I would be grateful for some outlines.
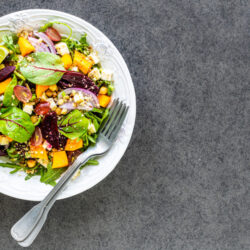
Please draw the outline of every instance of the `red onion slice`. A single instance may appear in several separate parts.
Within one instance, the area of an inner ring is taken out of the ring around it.
[[[63,91],[66,95],[70,95],[74,89],[77,92],[81,92],[83,96],[83,97],[87,97],[90,99],[85,103],[87,104],[81,105],[81,104],[76,107],[72,104],[74,104],[74,102],[68,102],[61,105],[60,108],[69,110],[76,109],[89,111],[93,109],[94,108],[99,108],[99,102],[95,94],[90,91],[84,89],[78,88],[68,88],[59,93],[58,98],[58,100],[64,98],[62,97],[63,93]]]
[[[47,35],[41,32],[34,32],[34,35],[42,39],[48,46],[51,52],[51,53],[56,54],[56,50],[54,45],[53,43]]]
[[[47,46],[43,43],[39,42],[39,40],[35,38],[31,37],[28,37],[28,39],[30,42],[35,48],[36,52],[49,52],[50,54],[50,51]]]

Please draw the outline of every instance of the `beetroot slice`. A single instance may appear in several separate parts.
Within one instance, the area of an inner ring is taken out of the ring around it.
[[[7,66],[1,70],[0,71],[0,82],[4,81],[6,79],[15,71],[16,67],[14,66]]]
[[[58,82],[58,86],[62,88],[62,89],[71,88],[80,88],[88,90],[92,92],[96,95],[98,94],[99,89],[91,79],[87,76],[78,72],[71,71],[67,71],[62,77],[60,81]]]
[[[52,111],[51,111],[47,113],[43,121],[42,120],[41,129],[43,138],[49,142],[52,146],[53,147],[57,149],[64,149],[65,145],[66,145],[67,139],[66,137],[59,133],[57,123],[57,116],[56,112]]]

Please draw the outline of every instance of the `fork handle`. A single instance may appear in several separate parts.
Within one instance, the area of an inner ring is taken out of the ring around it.
[[[93,148],[91,147],[78,157],[65,173],[56,185],[45,198],[44,200],[35,206],[24,215],[20,220],[15,223],[11,229],[11,234],[14,239],[19,242],[20,245],[24,246],[29,246],[34,241],[41,229],[46,220],[48,213],[55,202],[58,196],[65,186],[69,181],[78,169],[90,159],[100,154],[93,153]],[[27,244],[24,243],[27,242]]]

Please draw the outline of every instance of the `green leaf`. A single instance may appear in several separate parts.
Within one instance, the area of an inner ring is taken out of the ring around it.
[[[41,27],[40,26],[39,32],[45,32],[48,28],[53,26],[53,24],[58,24],[66,26],[70,31],[70,33],[68,37],[69,38],[70,38],[72,34],[72,30],[70,26],[67,24],[62,22],[54,21],[52,22],[50,22]]]
[[[99,165],[99,162],[97,160],[91,159],[89,160],[85,163],[85,164],[80,167],[80,171],[81,170],[86,166],[91,165]]]
[[[20,66],[20,70],[23,76],[29,81],[35,84],[42,85],[53,85],[57,83],[61,78],[64,73],[65,69],[64,70],[63,64],[60,57],[56,55],[50,53],[44,52],[39,52],[29,55],[32,59],[31,63],[30,61],[29,61],[25,58],[21,61]]]
[[[21,166],[16,164],[10,163],[0,163],[0,167],[14,168],[23,168]]]
[[[47,29],[48,28],[53,26],[53,22],[49,22],[47,23],[43,26],[39,28],[39,32],[45,32]]]
[[[87,33],[83,34],[79,41],[67,38],[61,39],[61,41],[66,43],[70,51],[72,56],[73,56],[75,50],[76,50],[86,55],[89,55],[90,53],[89,45],[87,41]]]
[[[69,114],[65,116],[59,121],[58,122],[59,132],[65,136],[71,139],[74,139],[80,137],[88,128],[90,122],[89,121],[79,110],[74,110],[69,113]]]
[[[16,107],[12,107],[5,109],[0,110],[4,110],[4,113],[0,115],[0,132],[3,134],[8,136],[13,139],[13,140],[21,143],[26,142],[30,139],[35,129],[35,127],[31,121],[30,117],[27,113]]]
[[[13,78],[7,87],[4,93],[3,105],[7,107],[10,106],[17,106],[19,101],[18,100],[15,96],[14,93],[14,88],[17,84],[17,79],[15,75],[14,76]]]
[[[7,60],[10,61],[18,61],[18,57],[17,54],[20,54],[20,49],[18,43],[17,45],[18,38],[16,34],[11,34],[9,35],[3,35],[2,37],[2,41],[3,45],[13,52],[12,54],[7,57]]]
[[[46,172],[41,176],[40,181],[46,184],[49,184],[53,186],[57,183],[55,182],[67,168],[58,168],[54,169],[52,168],[52,164],[50,163],[47,168],[47,172]]]

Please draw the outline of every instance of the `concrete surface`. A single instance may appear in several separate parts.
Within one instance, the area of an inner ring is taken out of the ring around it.
[[[173,0],[129,1],[118,0],[108,1],[54,0],[27,1],[1,0],[0,5],[0,15],[19,10],[31,8],[47,8],[69,12],[88,21],[104,32],[114,43],[125,58],[133,78],[137,96],[137,120],[132,141],[125,155],[113,173],[101,183],[87,192],[72,198],[57,202],[51,212],[47,223],[34,244],[29,249],[41,250],[82,249],[132,250],[143,249],[174,249],[203,250],[228,249],[233,250],[250,249],[250,173],[249,169],[250,149],[250,72],[249,68],[250,58],[249,14],[250,2],[233,0],[222,1],[216,0],[184,1]],[[11,238],[9,232],[11,226],[35,203],[18,200],[0,195],[0,249],[21,249]]]

